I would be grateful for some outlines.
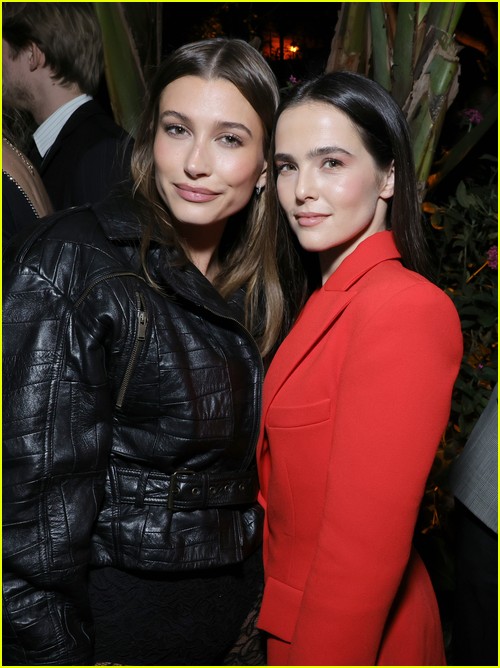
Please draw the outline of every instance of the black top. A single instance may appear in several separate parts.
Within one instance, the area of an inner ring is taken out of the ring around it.
[[[3,171],[2,174],[2,242],[4,247],[16,233],[32,226],[38,222],[39,217],[34,206],[26,192],[21,187],[10,175]]]

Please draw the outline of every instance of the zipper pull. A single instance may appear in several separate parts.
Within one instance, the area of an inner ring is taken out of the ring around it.
[[[144,341],[145,337],[147,325],[147,317],[146,312],[141,310],[139,314],[137,333],[137,340]]]

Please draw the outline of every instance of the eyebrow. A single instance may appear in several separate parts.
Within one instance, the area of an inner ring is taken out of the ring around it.
[[[239,130],[245,132],[251,139],[253,136],[251,130],[245,125],[241,123],[233,121],[220,121],[216,123],[216,130]],[[164,110],[160,115],[160,121],[165,117],[173,117],[186,124],[190,124],[190,118],[184,114],[173,110]]]
[[[306,158],[312,159],[316,157],[320,157],[325,155],[329,155],[337,153],[341,153],[349,156],[353,155],[348,151],[340,147],[334,146],[324,146],[320,147],[317,147],[308,151]],[[289,161],[293,161],[293,157],[289,154],[283,153],[278,153],[273,157],[277,161],[281,161],[285,162]]]

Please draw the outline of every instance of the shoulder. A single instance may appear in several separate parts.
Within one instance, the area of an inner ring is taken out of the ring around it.
[[[51,243],[59,245],[70,244],[91,244],[96,243],[100,245],[104,243],[104,234],[99,222],[89,205],[73,207],[55,213],[42,219],[37,227],[31,229],[29,233],[17,237],[8,246],[5,252],[6,261],[27,262],[29,257],[42,255],[44,246]]]
[[[76,137],[83,135],[95,137],[97,139],[109,139],[122,141],[128,136],[124,129],[117,125],[111,116],[95,101],[91,100],[77,109],[67,122],[65,130],[72,133]]]
[[[385,332],[393,331],[395,337],[417,343],[424,340],[435,341],[440,340],[456,343],[457,348],[462,346],[461,326],[458,312],[450,297],[441,289],[422,276],[405,268],[397,261],[388,261],[378,265],[365,275],[353,288],[355,294],[351,303],[355,316],[355,325],[359,332],[366,326],[369,330],[377,328]]]
[[[4,252],[4,286],[7,291],[26,279],[28,275],[38,276],[40,281],[50,283],[57,290],[64,293],[78,289],[106,273],[114,273],[122,271],[132,271],[136,268],[132,261],[132,254],[123,248],[123,243],[115,243],[108,231],[106,222],[94,210],[90,205],[64,210],[44,219],[35,227],[18,236],[10,242]]]
[[[411,305],[419,305],[448,310],[456,311],[451,299],[443,290],[421,275],[403,267],[399,261],[387,261],[376,266],[361,279],[357,287],[359,298],[374,304],[374,308],[393,305],[399,303]]]

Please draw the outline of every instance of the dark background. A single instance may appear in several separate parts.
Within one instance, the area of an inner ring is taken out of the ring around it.
[[[221,35],[240,38],[249,41],[255,36],[261,38],[270,31],[294,38],[301,46],[300,56],[294,60],[281,61],[277,60],[269,61],[283,86],[291,75],[301,78],[323,72],[327,62],[339,12],[343,3],[323,2],[263,2],[249,3],[231,2],[223,3],[201,2],[163,2],[163,54],[165,55],[182,44],[199,39]],[[457,37],[463,34],[470,38],[485,42],[490,46],[490,38],[478,10],[478,3],[467,1],[457,29]],[[465,45],[461,52],[462,77],[473,85],[478,79],[482,80],[484,74],[475,49]],[[495,68],[494,79],[496,84],[496,51],[494,61]],[[497,11],[497,2],[488,4]]]

